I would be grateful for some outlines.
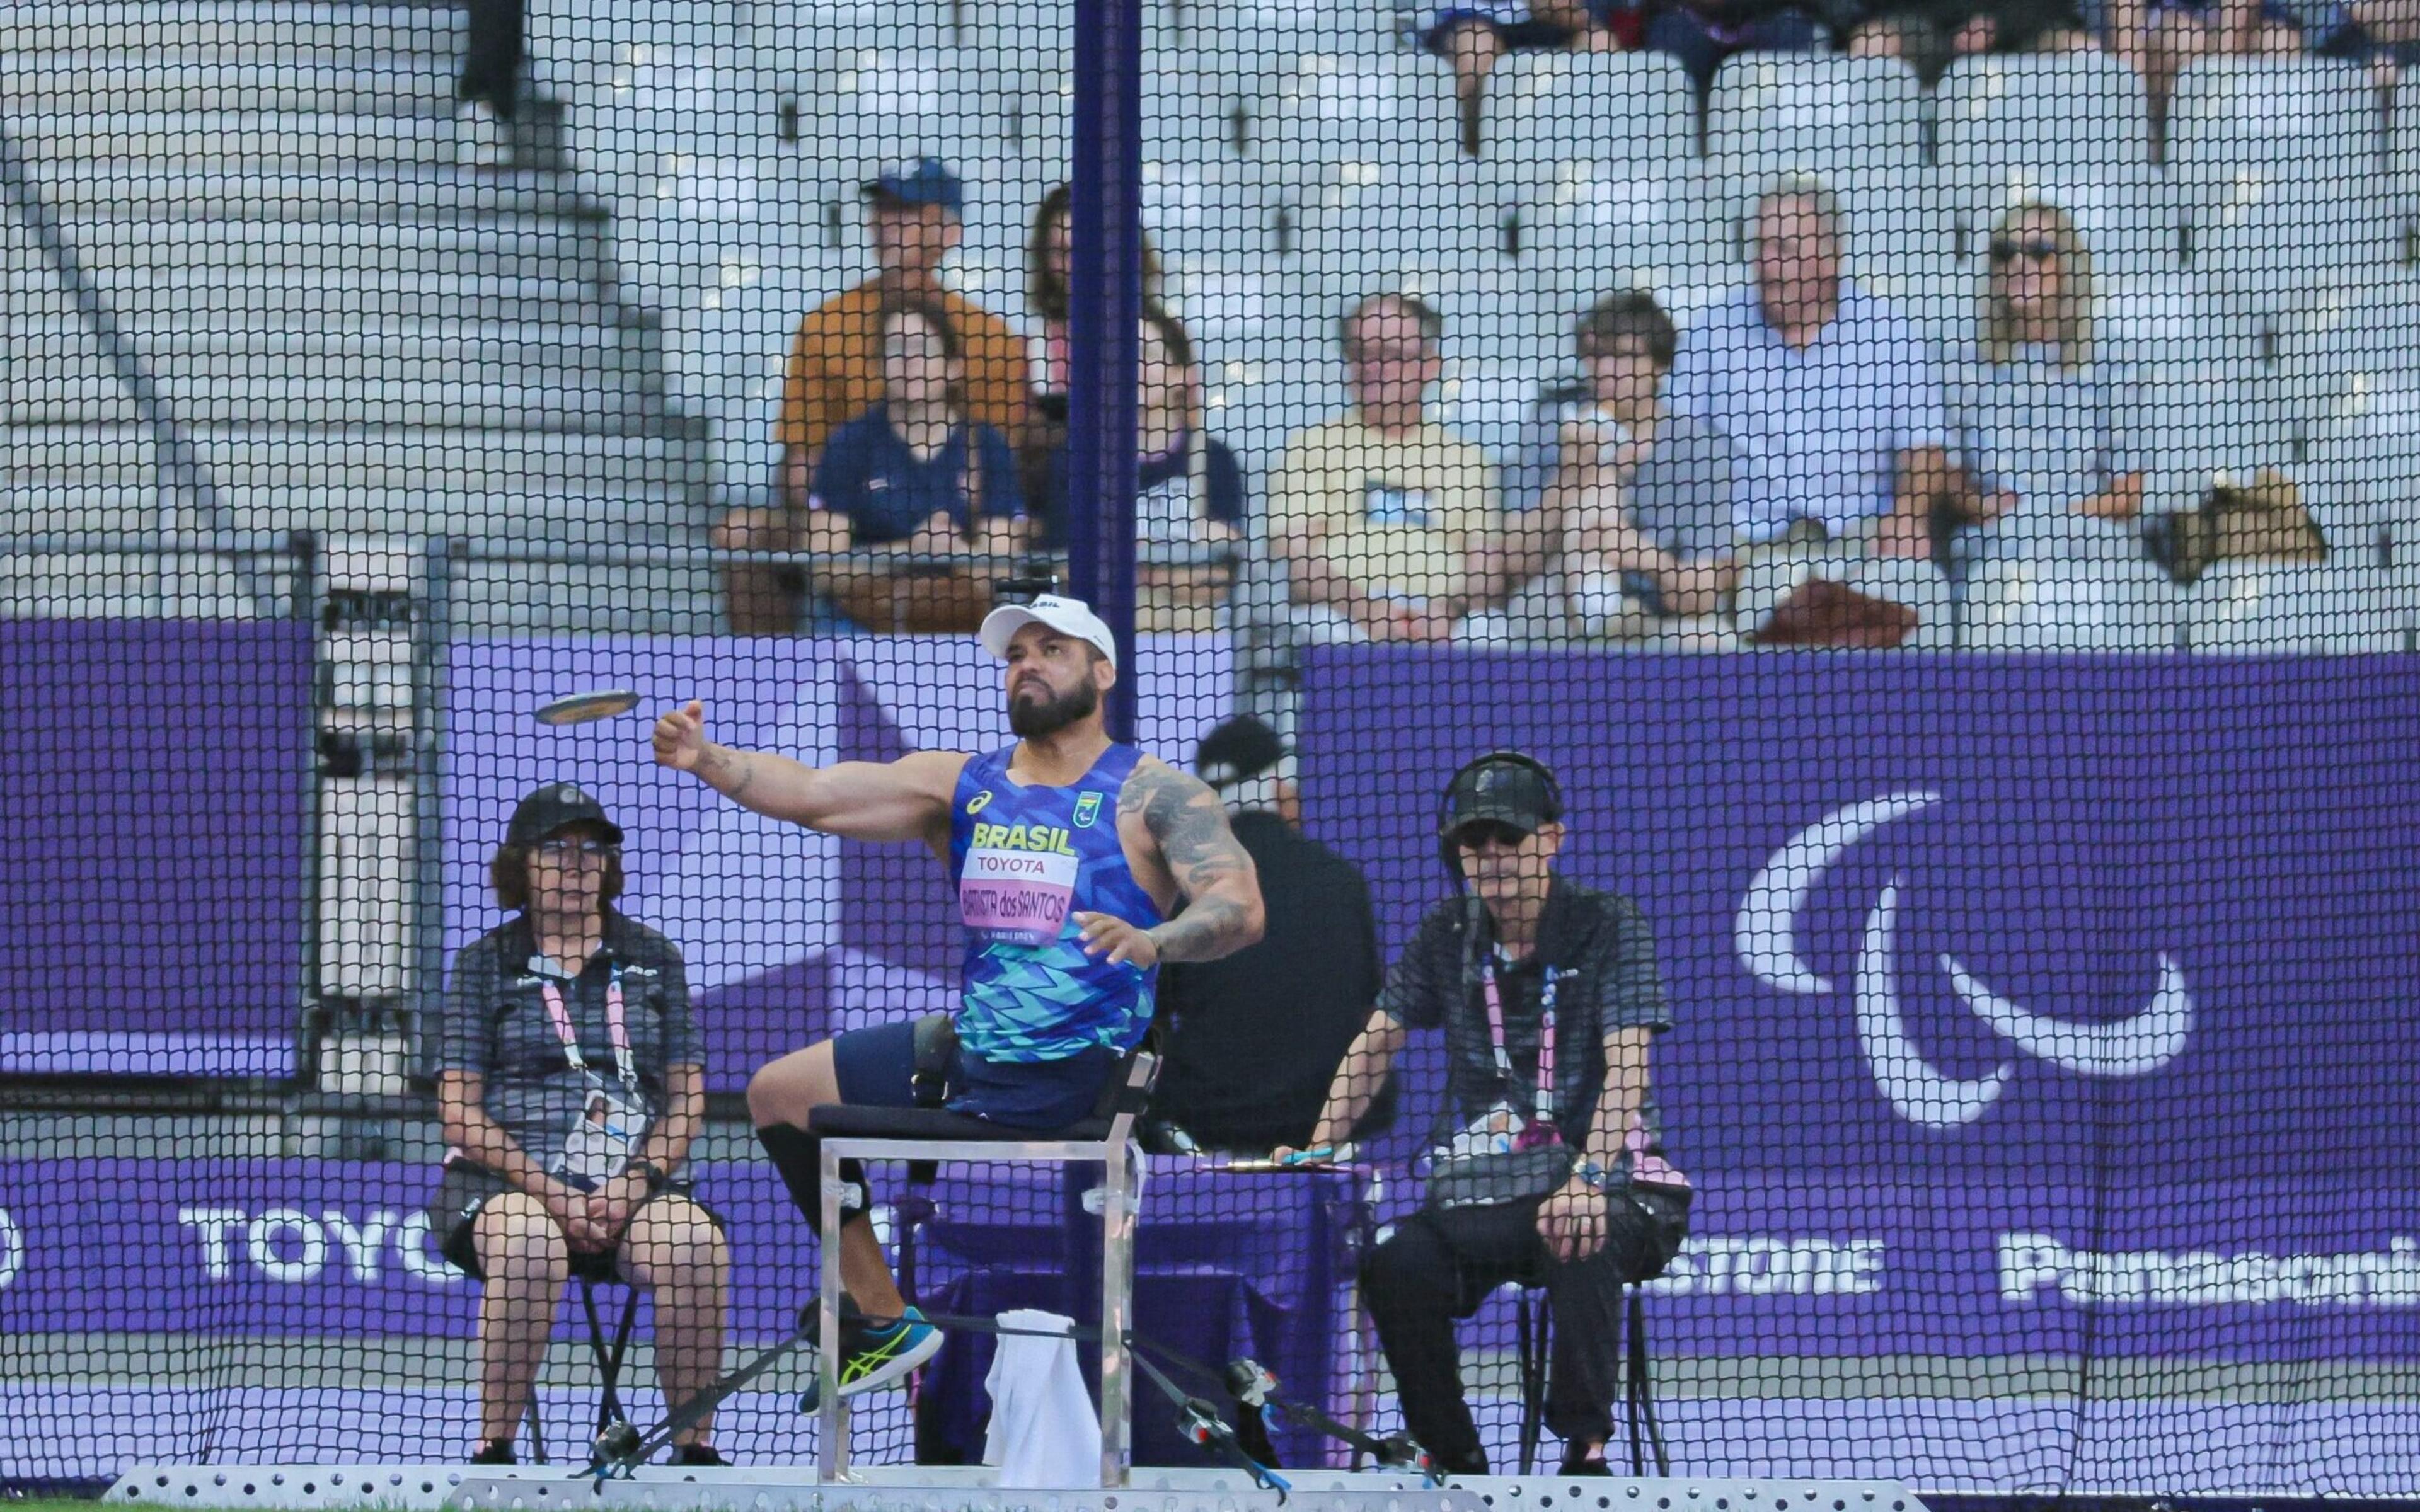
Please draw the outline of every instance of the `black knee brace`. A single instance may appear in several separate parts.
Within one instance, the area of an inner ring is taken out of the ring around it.
[[[757,1127],[755,1133],[812,1231],[821,1233],[820,1137],[787,1123]],[[841,1207],[845,1223],[851,1214],[866,1212],[870,1205],[870,1192],[860,1162],[850,1159],[840,1162]]]

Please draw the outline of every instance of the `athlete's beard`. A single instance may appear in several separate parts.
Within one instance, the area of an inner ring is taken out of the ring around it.
[[[1020,739],[1047,738],[1094,714],[1099,705],[1100,690],[1088,677],[1068,692],[1034,702],[1012,694],[1009,712],[1012,730]]]

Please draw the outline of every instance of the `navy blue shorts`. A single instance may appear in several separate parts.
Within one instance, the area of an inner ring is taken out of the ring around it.
[[[957,1052],[949,1077],[949,1109],[1023,1130],[1056,1131],[1092,1116],[1106,1083],[1123,1057],[1115,1051],[1096,1046],[1062,1060],[1040,1062],[989,1062]],[[913,1107],[914,1022],[903,1020],[842,1033],[831,1041],[834,1070],[842,1102],[847,1105]]]

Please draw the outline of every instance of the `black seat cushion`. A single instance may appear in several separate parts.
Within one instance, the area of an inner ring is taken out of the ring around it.
[[[1105,1118],[1088,1119],[1054,1132],[1013,1127],[944,1109],[829,1104],[811,1109],[809,1129],[814,1134],[838,1137],[950,1141],[1100,1141],[1108,1136],[1111,1120]]]

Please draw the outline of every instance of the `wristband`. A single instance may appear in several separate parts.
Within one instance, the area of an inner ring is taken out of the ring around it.
[[[639,1162],[628,1168],[643,1177],[648,1192],[653,1193],[660,1190],[669,1180],[669,1175],[663,1168],[651,1162]]]
[[[1613,1180],[1613,1174],[1592,1160],[1583,1160],[1574,1168],[1573,1175],[1582,1182],[1600,1194],[1606,1193]]]

